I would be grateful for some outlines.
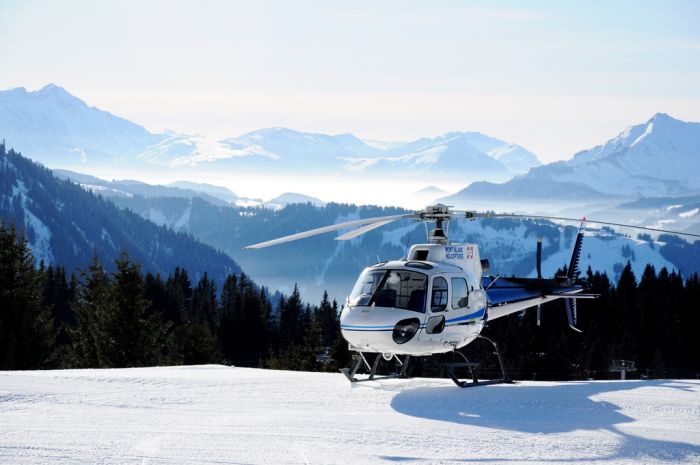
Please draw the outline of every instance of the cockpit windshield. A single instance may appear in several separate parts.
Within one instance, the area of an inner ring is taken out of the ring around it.
[[[427,285],[427,275],[418,272],[403,270],[380,270],[366,269],[359,277],[349,298],[349,305],[354,306],[369,306],[373,304],[378,307],[391,307],[404,309],[425,313],[425,304]]]
[[[358,279],[353,289],[349,298],[349,306],[368,306],[370,301],[386,272],[385,270],[379,270],[365,269]]]

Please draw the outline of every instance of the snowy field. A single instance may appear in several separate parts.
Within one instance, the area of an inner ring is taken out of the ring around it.
[[[700,381],[525,382],[460,390],[447,380],[386,380],[351,386],[341,374],[304,373],[209,366],[134,369],[0,372],[0,464],[327,464],[584,463],[625,464],[700,463]]]

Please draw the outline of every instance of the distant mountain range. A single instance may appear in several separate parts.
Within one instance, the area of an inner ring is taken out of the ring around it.
[[[67,170],[56,169],[52,171],[57,177],[70,180],[93,192],[100,194],[105,197],[131,197],[135,196],[150,197],[169,197],[190,199],[194,197],[199,197],[213,204],[227,205],[231,204],[223,198],[232,198],[234,204],[238,197],[232,192],[227,189],[202,184],[179,182],[166,186],[160,185],[151,185],[143,182],[132,180],[117,180],[107,181],[96,177]],[[207,191],[211,192],[217,195],[210,195]],[[190,187],[177,187],[186,185]]]
[[[96,254],[107,269],[113,269],[115,260],[123,249],[146,270],[166,276],[174,272],[175,266],[185,268],[196,281],[206,272],[220,285],[227,274],[240,272],[240,267],[233,259],[183,232],[155,224],[129,211],[117,208],[114,204],[71,182],[54,176],[52,172],[0,144],[0,220],[23,230],[37,261],[64,266],[69,272],[87,267],[92,256]],[[142,192],[150,195],[158,193],[158,188],[137,183]],[[86,181],[94,183],[94,179],[85,176]],[[124,199],[135,196],[123,195]]]
[[[443,198],[442,201],[456,205],[472,204],[476,201],[487,199],[491,201],[517,201],[556,199],[564,201],[596,202],[613,199],[617,201],[647,197],[664,197],[700,195],[700,123],[684,122],[662,113],[658,113],[644,123],[630,127],[602,145],[578,153],[570,160],[557,162],[531,169],[528,173],[517,176],[505,183],[479,182],[470,185],[456,194]]]
[[[504,181],[541,163],[536,156],[522,147],[475,132],[456,132],[406,143],[365,142],[351,134],[331,135],[295,131],[287,128],[262,129],[239,136],[218,140],[169,132],[154,134],[139,125],[88,105],[59,86],[50,84],[39,90],[31,92],[21,88],[0,92],[0,130],[9,145],[52,168],[109,167],[117,163],[125,167],[142,167],[146,164],[153,165],[205,167],[220,170],[241,170],[295,174],[339,172],[423,176],[427,173],[447,179],[463,181],[485,180]]]
[[[404,210],[374,206],[339,205],[299,193],[287,193],[273,199],[248,199],[220,186],[184,181],[158,186],[130,180],[105,180],[77,172],[81,166],[126,167],[137,173],[144,167],[186,167],[188,171],[207,167],[226,172],[275,172],[294,175],[339,173],[363,179],[367,176],[421,179],[406,196],[424,205],[437,199],[457,207],[491,209],[506,204],[533,214],[538,207],[550,213],[567,205],[576,216],[584,204],[589,217],[700,232],[700,126],[657,113],[648,122],[633,126],[603,144],[575,155],[571,160],[541,166],[536,156],[519,146],[473,132],[456,132],[406,143],[365,142],[350,134],[328,135],[273,128],[215,141],[169,132],[154,135],[139,125],[87,105],[58,86],[50,85],[34,93],[21,89],[0,92],[0,138],[55,169],[56,178],[49,170],[3,148],[0,166],[0,219],[25,227],[33,252],[47,263],[59,263],[69,268],[84,267],[94,251],[107,265],[124,247],[148,270],[166,274],[181,265],[196,275],[207,271],[218,278],[239,268],[238,263],[260,283],[287,291],[297,281],[313,300],[326,289],[342,300],[361,269],[376,260],[403,256],[407,244],[423,241],[424,226],[406,220],[341,244],[330,235],[259,251],[242,251],[244,245],[345,220],[396,213]],[[496,272],[504,275],[533,273],[535,237],[545,236],[545,271],[551,274],[568,260],[573,230],[550,223],[485,220],[450,226],[454,240],[478,242]],[[614,276],[629,259],[638,274],[646,263],[680,269],[686,274],[700,269],[698,247],[668,236],[657,242],[631,231],[631,239],[607,231],[586,240],[581,262]],[[449,178],[462,181],[467,188],[449,197],[435,180]]]
[[[362,268],[378,260],[404,256],[407,245],[425,240],[425,227],[412,221],[403,221],[366,234],[352,241],[339,242],[330,234],[262,250],[242,250],[249,244],[355,218],[387,215],[405,211],[374,206],[361,207],[332,203],[320,207],[295,196],[289,199],[301,201],[274,209],[257,207],[241,207],[210,200],[208,196],[162,196],[162,185],[150,190],[141,188],[142,195],[109,195],[109,199],[118,206],[126,208],[155,223],[191,235],[231,256],[257,281],[272,288],[289,292],[294,282],[299,284],[305,296],[317,301],[325,289],[334,297],[341,299],[346,295]],[[575,228],[570,226],[565,228],[550,222],[491,219],[450,224],[449,232],[452,239],[478,243],[483,256],[490,259],[493,273],[504,275],[526,275],[534,273],[534,251],[537,237],[545,237],[543,269],[550,275],[569,260]],[[632,238],[605,230],[598,233],[589,233],[585,241],[581,267],[592,266],[593,270],[605,271],[614,279],[627,261],[631,262],[636,273],[640,274],[647,262],[660,267],[680,269],[686,274],[700,270],[700,243],[695,246],[667,237],[660,243],[630,231]],[[594,212],[598,219],[608,219],[607,214],[619,219],[623,214],[635,216],[648,210],[650,217],[658,215],[664,218],[658,226],[670,223],[674,218],[685,220],[687,224],[697,223],[700,198],[687,198],[682,203],[670,204],[675,199],[649,199],[619,206],[608,211]],[[439,193],[433,187],[427,193]],[[103,196],[109,191],[99,191]]]
[[[316,198],[296,193],[284,193],[267,201],[242,197],[238,196],[233,192],[226,188],[203,183],[198,183],[183,181],[178,181],[165,185],[151,185],[143,182],[132,180],[117,180],[107,181],[94,176],[75,172],[70,170],[54,169],[53,172],[57,177],[70,180],[93,192],[107,198],[130,197],[159,198],[181,198],[190,200],[196,197],[215,205],[251,207],[261,207],[277,209],[293,203],[310,203],[315,206],[324,206],[325,202]]]
[[[403,256],[408,245],[425,240],[424,225],[406,220],[346,242],[335,241],[333,233],[264,250],[242,250],[245,245],[337,222],[358,218],[399,213],[404,210],[379,207],[330,204],[319,207],[306,202],[271,208],[234,206],[218,198],[195,190],[118,181],[109,182],[71,172],[69,177],[80,181],[81,186],[56,177],[48,170],[13,152],[5,153],[4,146],[0,151],[0,220],[23,227],[35,255],[46,263],[61,264],[70,269],[85,267],[94,252],[108,267],[123,248],[147,270],[167,274],[177,266],[187,268],[195,280],[206,271],[219,283],[226,273],[240,271],[239,263],[258,283],[289,292],[294,283],[299,284],[308,299],[317,300],[325,289],[338,299],[343,299],[363,267],[379,260]],[[549,222],[490,219],[450,224],[450,235],[454,240],[478,243],[483,256],[490,259],[494,274],[533,274],[536,237],[544,237],[544,272],[549,276],[568,261],[575,231]],[[605,231],[586,237],[581,266],[608,272],[613,279],[629,259],[638,274],[648,262],[656,266],[681,269],[685,274],[699,270],[698,247],[670,238],[658,243],[646,237],[630,238]],[[669,198],[621,205],[622,210],[646,209],[651,206],[692,223],[697,219],[698,198],[687,198],[684,204],[669,205]],[[202,186],[210,192],[212,186]]]
[[[54,168],[82,169],[95,166],[129,168],[136,172],[147,167],[186,167],[190,170],[208,169],[239,174],[249,172],[297,175],[340,173],[349,176],[420,180],[424,186],[441,181],[462,182],[466,188],[452,195],[410,194],[423,203],[436,200],[466,208],[491,205],[526,210],[537,204],[546,210],[558,204],[562,206],[615,204],[644,197],[700,196],[700,123],[683,122],[660,112],[644,123],[632,126],[603,144],[576,154],[570,160],[541,165],[536,156],[520,146],[475,132],[455,132],[405,143],[364,141],[351,134],[330,135],[295,131],[287,128],[262,129],[239,136],[217,140],[168,132],[154,134],[139,125],[88,105],[59,86],[50,84],[34,93],[21,88],[0,92],[0,131],[6,142],[34,159]],[[168,187],[201,192],[231,203],[256,206],[265,202],[259,199],[241,199],[234,193],[215,186],[194,188],[184,181]],[[284,197],[271,203],[279,206],[288,203]],[[321,206],[320,200],[309,196],[308,201]]]

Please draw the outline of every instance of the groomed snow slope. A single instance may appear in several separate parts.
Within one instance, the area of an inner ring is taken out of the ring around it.
[[[194,366],[134,369],[0,372],[0,463],[15,464],[171,464],[175,463],[244,464],[504,463],[700,463],[700,381],[526,382],[461,390],[446,380],[386,380],[351,386],[342,375],[248,369],[217,366]]]

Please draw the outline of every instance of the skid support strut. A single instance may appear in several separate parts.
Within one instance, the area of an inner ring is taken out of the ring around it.
[[[397,378],[405,378],[408,366],[411,356],[406,354],[402,361],[395,353],[393,357],[400,367],[400,371],[393,375],[376,376],[377,369],[380,361],[383,357],[383,354],[377,353],[371,366],[362,352],[357,352],[357,354],[353,355],[353,364],[348,368],[344,368],[340,370],[348,379],[351,383],[384,379]],[[363,364],[369,372],[369,376],[367,378],[361,379],[356,378],[357,371]]]
[[[464,362],[451,363],[443,364],[446,370],[448,375],[457,386],[464,388],[469,387],[473,387],[481,385],[486,385],[506,383],[513,383],[512,379],[506,373],[502,358],[499,351],[496,343],[493,340],[481,335],[477,337],[490,343],[493,347],[498,360],[502,378],[482,381],[479,381],[473,369],[479,365],[478,363],[470,362],[464,354],[456,350],[454,352],[463,358]],[[468,368],[471,375],[471,382],[467,381],[459,380],[454,371],[457,368]]]

